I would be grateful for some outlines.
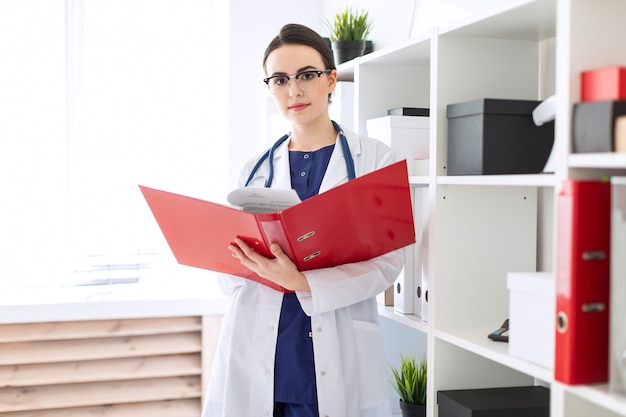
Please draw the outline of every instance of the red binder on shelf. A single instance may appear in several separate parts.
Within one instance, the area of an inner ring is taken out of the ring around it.
[[[247,212],[228,206],[142,186],[140,188],[176,259],[181,264],[243,277],[257,281],[280,291],[287,290],[264,279],[242,266],[226,247],[237,237],[241,238],[263,255],[271,256],[269,246],[275,241],[302,271],[367,260],[414,243],[415,237],[411,200],[406,164],[404,160],[352,180],[281,211],[261,214]]]
[[[555,341],[555,379],[564,383],[573,385],[604,382],[608,381],[609,345],[610,253],[610,216],[611,212],[610,183],[606,181],[592,181],[570,180],[564,182],[557,199],[558,214],[557,233],[558,244],[556,282],[556,303],[557,325]]]

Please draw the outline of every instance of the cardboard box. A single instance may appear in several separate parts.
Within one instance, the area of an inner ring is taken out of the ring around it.
[[[618,116],[615,121],[613,138],[614,142],[614,151],[620,153],[626,153],[626,116]]]
[[[437,391],[438,413],[439,417],[491,417],[495,416],[518,417],[549,417],[550,399],[550,390],[543,387],[535,386],[528,386],[524,387],[515,387],[457,390]]]
[[[487,98],[447,105],[448,131],[447,158],[447,175],[521,174],[526,173],[538,173],[543,171],[551,151],[554,139],[554,120],[539,127],[535,125],[532,116],[533,111],[542,101],[490,99]]]
[[[618,130],[624,130],[615,128],[619,125],[616,122],[619,117],[626,115],[626,101],[596,101],[592,102],[583,102],[574,104],[573,117],[573,152],[578,153],[601,152],[611,152],[615,150],[615,140],[617,136],[623,137],[624,133],[617,134]]]
[[[525,273],[509,273],[507,279],[507,286],[509,290],[509,354],[550,369],[554,369],[555,327],[555,282],[553,273],[545,272],[529,272]]]
[[[626,67],[610,66],[581,72],[581,99],[583,102],[592,101],[626,100]]]
[[[429,118],[418,116],[391,115],[367,120],[367,132],[368,136],[378,139],[390,146],[395,156],[396,160],[406,159],[409,171],[409,175],[414,175],[414,160],[419,159],[425,159],[429,158]]]

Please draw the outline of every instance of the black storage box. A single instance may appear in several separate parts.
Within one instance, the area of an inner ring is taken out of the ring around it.
[[[527,386],[523,387],[516,387],[458,390],[437,391],[437,397],[439,417],[494,417],[498,416],[515,417],[549,417],[550,407],[550,392],[547,388],[536,386]]]
[[[626,115],[626,101],[598,101],[596,102],[583,102],[574,104],[573,119],[573,152],[578,153],[601,152],[611,152],[615,150],[614,141],[614,137],[615,121],[618,116]]]
[[[494,99],[485,98],[447,105],[448,131],[447,160],[447,175],[520,174],[542,172],[550,154],[554,139],[554,121],[536,127],[532,118],[533,111],[542,101]]]

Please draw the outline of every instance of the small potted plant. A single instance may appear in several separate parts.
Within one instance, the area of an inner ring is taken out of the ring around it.
[[[403,417],[426,417],[426,411],[427,370],[427,361],[425,355],[418,358],[413,354],[409,355],[401,355],[401,364],[399,369],[391,365],[390,366],[393,376],[389,381],[400,397],[399,402]]]
[[[369,18],[369,12],[346,5],[345,9],[341,10],[336,13],[333,21],[326,20],[325,24],[328,30],[332,48],[336,63],[337,65],[363,55],[365,50],[367,38],[372,29],[372,23]]]

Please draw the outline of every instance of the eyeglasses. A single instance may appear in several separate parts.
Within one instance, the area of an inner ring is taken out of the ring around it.
[[[331,72],[330,68],[325,70],[311,70],[303,71],[297,74],[289,76],[290,75],[277,75],[263,79],[263,80],[268,86],[270,92],[275,95],[281,95],[287,93],[288,91],[289,80],[295,79],[298,86],[301,90],[309,90],[317,85],[318,81],[322,74],[327,74]]]

